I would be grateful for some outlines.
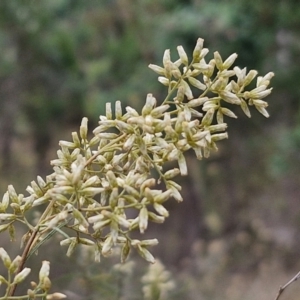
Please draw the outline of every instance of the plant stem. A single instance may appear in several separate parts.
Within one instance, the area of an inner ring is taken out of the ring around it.
[[[286,288],[294,282],[300,278],[300,272],[298,272],[295,276],[284,285],[279,288],[277,295],[275,299],[276,300],[278,300]]]
[[[33,231],[25,247],[21,257],[21,261],[16,273],[16,274],[20,273],[23,269],[28,256],[28,254],[31,249],[34,245],[35,244],[37,235],[40,229],[40,225],[42,222],[47,216],[50,211],[56,200],[57,199],[52,199],[51,201],[43,213]],[[18,284],[13,284],[10,288],[8,294],[8,296],[13,296],[15,292],[17,285]]]

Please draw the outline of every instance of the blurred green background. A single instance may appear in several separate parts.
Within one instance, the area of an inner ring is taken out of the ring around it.
[[[219,151],[206,160],[196,164],[193,155],[187,158],[191,173],[181,181],[185,200],[182,204],[168,203],[171,214],[165,224],[151,227],[146,236],[157,237],[161,242],[153,252],[173,273],[177,287],[170,299],[273,299],[280,285],[286,282],[300,267],[300,208],[299,204],[300,186],[300,85],[300,6],[297,0],[260,1],[256,0],[88,0],[0,0],[0,7],[0,189],[2,194],[11,182],[20,194],[37,175],[48,175],[51,171],[48,161],[55,158],[59,139],[69,140],[71,132],[78,130],[82,116],[88,116],[90,127],[96,126],[99,115],[104,113],[105,103],[121,100],[124,108],[127,104],[138,109],[143,105],[147,93],[152,92],[158,100],[167,92],[157,81],[155,74],[146,67],[150,63],[160,64],[164,50],[169,47],[175,56],[177,45],[183,45],[187,53],[191,53],[198,37],[202,37],[211,54],[218,49],[224,59],[234,52],[239,54],[236,65],[258,70],[261,76],[272,70],[276,75],[272,82],[273,94],[267,98],[271,117],[267,119],[254,112],[249,120],[240,111],[236,112],[240,117],[236,120],[229,120],[229,139],[221,143]],[[69,264],[59,246],[53,245],[35,259],[41,260],[51,254],[53,263],[54,288],[76,292],[69,299],[141,299],[138,276],[147,265],[139,259],[132,280],[122,285],[111,277],[109,263],[104,262],[97,266],[92,263],[82,264],[80,252]],[[296,299],[300,291],[297,282],[281,299]],[[1,237],[1,244],[13,247]]]

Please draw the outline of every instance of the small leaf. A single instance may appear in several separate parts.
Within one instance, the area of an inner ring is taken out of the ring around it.
[[[238,117],[230,110],[226,108],[222,107],[221,110],[223,114],[229,116],[227,117],[236,118]]]

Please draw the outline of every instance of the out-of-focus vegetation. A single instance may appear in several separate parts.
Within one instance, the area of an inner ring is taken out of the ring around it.
[[[300,8],[297,1],[289,0],[272,1],[244,0],[212,1],[130,0],[98,1],[62,0],[51,1],[41,0],[1,0],[0,5],[0,102],[0,137],[1,191],[5,190],[8,183],[24,188],[36,175],[49,173],[49,159],[54,158],[59,138],[67,139],[71,131],[77,130],[82,116],[87,116],[95,125],[100,114],[104,112],[105,103],[119,100],[136,108],[142,107],[148,91],[157,96],[164,92],[153,73],[146,68],[149,63],[158,63],[165,48],[175,49],[181,43],[190,54],[197,38],[202,37],[211,51],[219,50],[224,58],[234,52],[239,53],[238,65],[256,69],[263,73],[275,71],[273,95],[269,98],[271,118],[266,122],[258,114],[249,119],[239,118],[234,126],[229,126],[230,139],[223,144],[218,153],[197,165],[190,161],[190,178],[182,183],[185,199],[182,204],[169,207],[172,211],[162,230],[152,229],[160,241],[156,255],[175,273],[174,277],[180,285],[177,296],[187,299],[271,299],[276,293],[277,286],[285,282],[299,267],[300,214],[299,201],[300,95]],[[62,268],[62,253],[52,252],[58,262],[55,273],[58,285],[65,286],[86,298],[95,299],[102,293],[106,299],[118,299],[118,294],[104,295],[117,282],[112,282],[108,268],[100,275],[101,265],[81,264],[79,257],[76,272],[72,271],[75,262]],[[128,294],[133,291],[132,280]],[[125,299],[134,299],[132,295]]]

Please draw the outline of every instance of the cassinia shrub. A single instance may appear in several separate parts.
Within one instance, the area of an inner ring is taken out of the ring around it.
[[[76,247],[87,245],[93,249],[95,261],[99,263],[101,256],[109,256],[115,247],[121,247],[121,261],[124,262],[133,247],[146,260],[153,264],[155,260],[148,248],[158,243],[158,239],[132,239],[130,233],[136,229],[144,234],[150,222],[163,223],[169,213],[164,206],[165,202],[172,198],[179,202],[183,200],[181,194],[181,186],[173,179],[179,175],[184,176],[188,174],[185,156],[186,151],[193,149],[198,160],[209,156],[212,150],[217,150],[217,142],[227,138],[225,117],[236,118],[235,113],[227,107],[240,106],[243,112],[250,118],[249,106],[254,106],[265,118],[269,116],[266,108],[268,104],[262,99],[271,93],[270,80],[274,75],[272,72],[256,78],[256,87],[249,89],[250,85],[257,75],[257,71],[231,67],[238,55],[233,54],[223,61],[219,53],[215,52],[212,60],[207,60],[208,49],[203,48],[203,40],[199,38],[190,60],[182,46],[177,47],[179,59],[171,61],[170,50],[166,50],[163,56],[163,66],[149,65],[151,69],[159,75],[158,81],[167,87],[167,97],[163,100],[158,102],[152,94],[147,95],[145,104],[140,113],[130,106],[123,110],[120,101],[116,101],[114,111],[110,103],[106,103],[106,116],[100,116],[99,125],[93,131],[92,138],[88,133],[88,119],[83,117],[79,132],[72,132],[72,141],[59,141],[61,149],[57,151],[58,158],[51,161],[54,172],[44,180],[40,176],[27,187],[28,197],[17,193],[11,184],[0,203],[0,232],[7,231],[14,240],[14,222],[22,223],[28,230],[22,239],[23,253],[12,260],[4,249],[0,247],[0,256],[7,271],[0,279],[1,284],[7,286],[6,293],[0,299],[12,299],[16,286],[22,282],[30,272],[30,268],[24,267],[28,257],[56,232],[60,232],[65,238],[59,244],[67,249],[67,256],[71,255]],[[48,294],[51,283],[49,277],[50,262],[44,261],[40,270],[38,283],[33,283],[27,294],[17,299],[61,299],[66,297],[61,293]],[[30,221],[27,216],[39,206],[44,207],[43,212],[35,222]],[[169,161],[177,161],[178,168],[167,169]]]

